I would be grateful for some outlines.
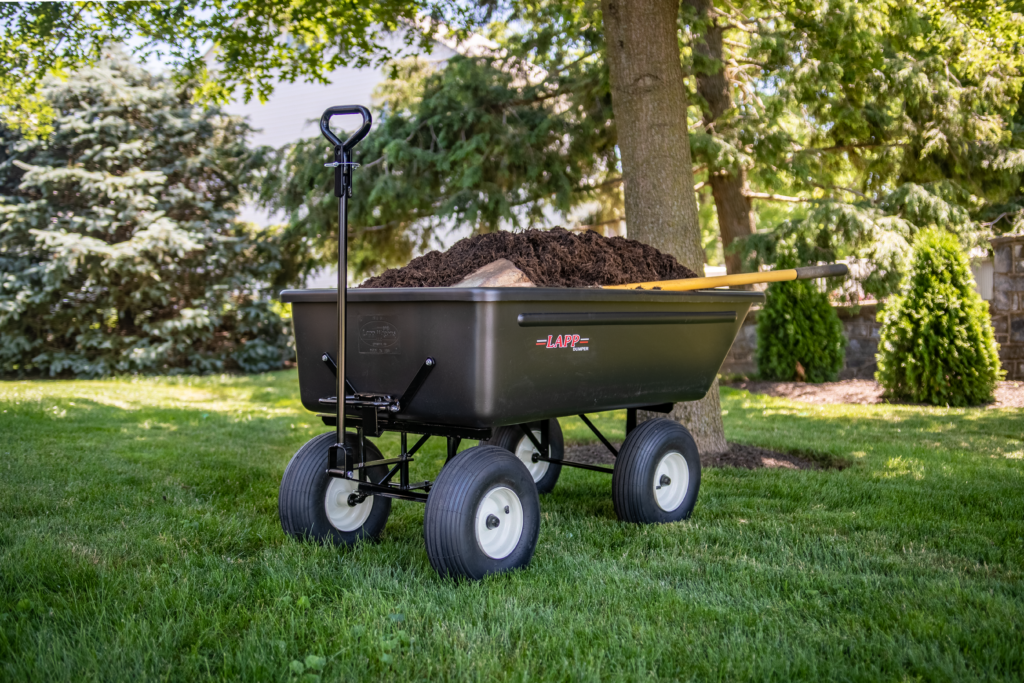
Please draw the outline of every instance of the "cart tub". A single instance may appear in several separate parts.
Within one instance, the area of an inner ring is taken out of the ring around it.
[[[406,288],[348,290],[346,375],[357,392],[400,396],[429,356],[437,363],[413,400],[396,419],[477,428],[524,423],[544,418],[700,399],[708,392],[751,305],[765,300],[760,292],[716,290],[683,293],[625,290],[533,288]],[[320,399],[336,395],[335,378],[323,355],[337,353],[337,290],[285,290],[281,300],[292,304],[302,405],[313,412],[327,412]]]

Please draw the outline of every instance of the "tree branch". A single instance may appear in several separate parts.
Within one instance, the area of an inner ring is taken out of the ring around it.
[[[861,149],[880,148],[903,147],[907,146],[907,143],[853,143],[855,144],[839,145],[821,148],[803,148],[795,152],[794,156],[797,154],[810,153],[814,154],[823,153],[830,153],[850,151]]]
[[[597,227],[618,223],[624,220],[623,216],[618,217],[596,223],[576,226],[571,230],[586,230]]]
[[[814,200],[807,198],[787,196],[768,193],[764,193],[747,191],[742,194],[749,199],[758,199],[770,201],[776,201],[792,203],[800,203],[814,201]]]
[[[856,190],[849,188],[838,186],[826,185],[815,183],[808,183],[813,186],[825,190],[836,190],[845,192],[856,195],[873,202],[871,198],[864,194]]]

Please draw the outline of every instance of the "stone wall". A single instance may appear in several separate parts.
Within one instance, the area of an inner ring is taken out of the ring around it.
[[[844,328],[844,334],[848,340],[844,365],[840,373],[840,379],[873,379],[877,367],[876,356],[881,324],[876,322],[877,306],[873,305],[841,307],[836,309]],[[754,310],[750,312],[741,328],[720,372],[727,375],[738,375],[751,376],[756,374],[757,317],[758,311]]]
[[[1024,380],[1024,235],[1010,235],[991,240],[994,256],[993,297],[989,303],[996,340],[1000,345],[1000,358],[1008,380]]]

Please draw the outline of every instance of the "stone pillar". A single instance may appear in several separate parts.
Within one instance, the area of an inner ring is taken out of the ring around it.
[[[990,240],[994,253],[993,299],[989,302],[996,340],[1000,345],[999,355],[1008,380],[1024,380],[1024,234],[1001,236]]]

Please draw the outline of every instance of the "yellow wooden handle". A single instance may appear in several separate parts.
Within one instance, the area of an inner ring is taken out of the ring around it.
[[[848,274],[848,267],[844,264],[834,264],[825,266],[815,266],[792,269],[749,273],[744,273],[713,277],[707,277],[625,284],[603,287],[607,289],[659,289],[663,291],[688,291],[729,286],[735,286],[837,276],[844,276]]]

